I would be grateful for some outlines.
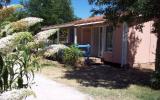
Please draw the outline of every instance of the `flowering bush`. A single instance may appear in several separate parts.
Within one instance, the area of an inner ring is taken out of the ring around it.
[[[55,34],[58,30],[59,29],[51,29],[49,30],[43,31],[36,34],[35,39],[36,42],[46,42],[46,41],[51,35]]]
[[[17,31],[24,31],[25,29],[25,31],[30,27],[34,25],[43,21],[43,19],[34,17],[27,17],[29,18],[25,18],[20,20],[16,22],[11,22],[13,23],[7,24],[8,25],[4,26],[3,30],[2,28],[0,32],[0,37],[4,35],[4,34],[8,35],[12,34]]]
[[[48,47],[44,49],[46,49],[44,55],[44,57],[58,60],[63,58],[61,56],[60,53],[61,51],[69,47],[66,46],[61,44],[57,44],[55,45],[51,45]]]
[[[1,43],[0,47],[0,51],[1,53],[5,53],[13,51],[14,48],[15,50],[15,47],[19,42],[25,38],[29,38],[32,39],[32,34],[28,32],[18,32],[20,33],[16,33],[12,35],[7,35],[9,36],[0,39],[0,45]]]

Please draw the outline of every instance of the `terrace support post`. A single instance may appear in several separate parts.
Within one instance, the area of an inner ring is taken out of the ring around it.
[[[60,31],[58,29],[57,34],[57,44],[59,44],[59,43]]]
[[[121,61],[121,67],[122,67],[127,64],[127,55],[128,41],[128,34],[129,30],[127,22],[125,22],[123,23],[123,27],[122,40],[122,48]]]
[[[77,28],[75,26],[74,31],[74,43],[76,46],[77,42]]]

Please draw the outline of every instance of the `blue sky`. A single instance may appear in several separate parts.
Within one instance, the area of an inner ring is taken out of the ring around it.
[[[90,16],[91,15],[90,11],[92,8],[92,6],[88,4],[88,0],[72,0],[72,4],[74,9],[74,12],[76,16],[82,18],[86,18]],[[12,4],[16,4],[19,3],[19,0],[12,0]]]

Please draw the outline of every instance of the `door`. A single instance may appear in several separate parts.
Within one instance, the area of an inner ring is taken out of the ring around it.
[[[99,57],[100,52],[99,54],[100,44],[100,36],[99,27],[95,27],[93,28],[92,39],[92,49],[91,50],[92,56],[97,57]]]

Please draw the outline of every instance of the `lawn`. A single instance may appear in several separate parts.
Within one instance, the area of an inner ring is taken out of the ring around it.
[[[60,64],[54,61],[44,60],[40,61],[42,62],[43,67],[40,73],[44,74],[45,75],[49,78],[56,81],[63,83],[76,88],[82,92],[90,95],[97,100],[160,100],[160,90],[154,90],[150,88],[150,76],[152,72],[153,71],[148,70],[144,70],[132,69],[122,69],[113,67],[106,65],[94,65],[87,68],[86,69],[76,70],[71,69],[68,65],[66,68],[63,64]]]

